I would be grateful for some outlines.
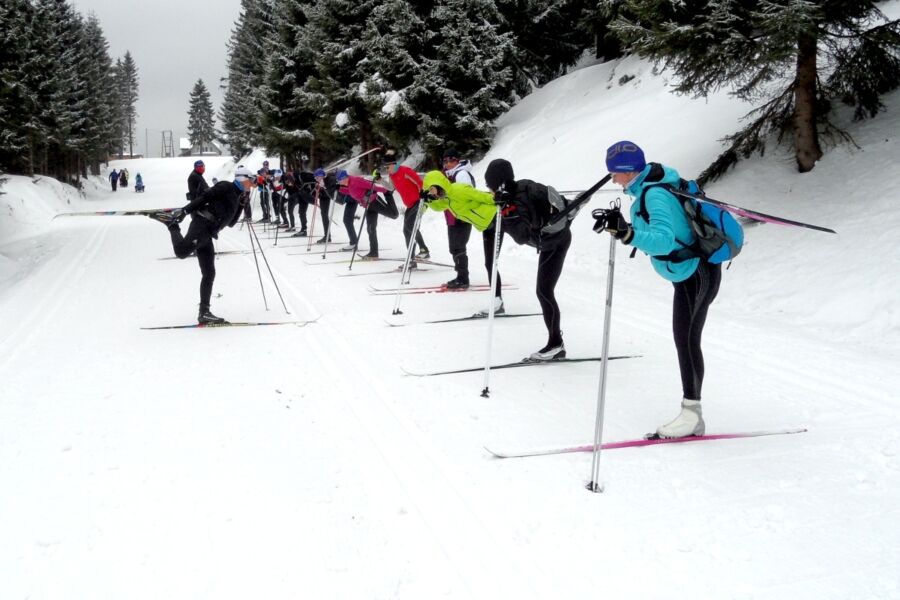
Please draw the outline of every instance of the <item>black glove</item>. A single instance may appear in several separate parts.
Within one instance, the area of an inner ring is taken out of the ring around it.
[[[170,212],[174,223],[179,223],[185,219],[187,213],[184,208],[176,208]]]
[[[633,238],[634,232],[632,226],[627,222],[619,209],[613,209],[611,210],[597,211],[594,217],[596,221],[593,230],[598,233],[606,230],[617,239],[628,245]]]
[[[494,204],[496,205],[505,206],[513,202],[513,195],[506,191],[501,189],[494,193]]]

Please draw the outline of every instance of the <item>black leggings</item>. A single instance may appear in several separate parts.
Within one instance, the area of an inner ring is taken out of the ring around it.
[[[674,283],[673,320],[673,332],[678,357],[683,389],[684,399],[700,400],[702,384],[704,376],[704,364],[701,346],[701,338],[709,307],[717,295],[721,279],[721,265],[709,263],[701,259],[695,273],[685,281]]]
[[[195,252],[201,271],[200,296],[200,304],[201,310],[209,308],[213,285],[216,273],[215,268],[215,252],[212,239],[215,226],[204,217],[192,217],[186,236],[182,236],[179,227],[171,227],[170,232],[174,253],[179,259],[183,259]]]
[[[457,219],[454,225],[447,225],[449,251],[453,259],[454,265],[458,278],[467,283],[469,279],[467,248],[467,244],[471,236],[472,225],[463,221]]]
[[[485,264],[488,278],[488,282],[490,282],[494,259],[495,233],[495,227],[493,223],[490,227],[482,232]],[[502,285],[499,269],[497,273],[496,286],[494,289],[496,297],[502,297],[501,291]],[[502,248],[502,235],[499,243]],[[499,256],[499,248],[498,253]]]
[[[294,208],[299,206],[298,212],[301,225],[301,230],[305,231],[307,228],[307,215],[308,203],[302,194],[293,194],[288,196],[288,204],[287,213],[290,227],[295,228]]]
[[[383,215],[391,219],[395,219],[399,216],[399,212],[392,194],[389,193],[384,196],[384,203],[373,196],[365,213],[367,233],[369,238],[369,246],[370,254],[378,255],[377,223],[379,214]]]
[[[319,209],[324,230],[323,237],[328,237],[330,230],[329,213],[331,201],[324,192],[319,195]]]
[[[412,231],[415,226],[416,218],[422,201],[418,201],[412,206],[407,208],[404,217],[403,231],[406,243],[408,249],[411,241]],[[423,251],[428,251],[421,231],[416,231],[415,241],[418,245],[419,249]],[[415,257],[415,248],[413,251],[413,257]]]
[[[345,196],[346,199],[344,208],[343,223],[348,234],[350,245],[357,245],[358,241],[356,232],[354,228],[354,220],[358,205],[357,202],[348,196]]]
[[[560,329],[561,317],[559,308],[555,296],[555,291],[572,238],[570,230],[567,226],[549,246],[543,247],[539,255],[539,262],[536,283],[536,294],[542,309],[543,317],[548,333],[548,346],[555,346],[562,343],[562,334]]]
[[[263,219],[267,220],[270,218],[269,195],[269,189],[266,187],[259,187],[259,194],[260,204],[263,215]]]

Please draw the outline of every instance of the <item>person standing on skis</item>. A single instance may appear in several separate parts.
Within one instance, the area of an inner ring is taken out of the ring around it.
[[[418,212],[421,204],[422,179],[414,170],[407,166],[398,164],[398,152],[394,149],[388,149],[383,156],[383,163],[387,171],[392,185],[406,208],[404,218],[403,231],[407,246],[409,248]],[[418,258],[424,260],[430,258],[430,253],[421,232],[416,230],[414,243],[418,244],[419,251],[416,255],[414,247],[412,257],[409,267],[414,268],[418,267],[414,259]]]
[[[393,220],[400,216],[392,192],[381,186],[376,185],[375,181],[355,176],[350,176],[345,170],[341,170],[337,176],[338,183],[341,187],[340,192],[350,197],[366,210],[364,216],[366,220],[367,230],[370,245],[368,254],[361,258],[366,259],[375,259],[379,258],[377,231],[378,214],[382,214]]]
[[[186,197],[189,202],[194,200],[210,187],[204,178],[205,168],[205,164],[201,159],[194,162],[194,167],[187,180],[188,190]]]
[[[495,201],[503,206],[501,226],[503,232],[513,238],[517,243],[535,247],[539,252],[536,287],[536,294],[541,307],[548,334],[547,345],[529,356],[530,360],[545,361],[564,358],[566,353],[561,330],[561,313],[555,297],[555,291],[572,238],[570,228],[571,218],[564,218],[556,224],[550,222],[553,214],[565,208],[566,202],[553,188],[527,179],[515,180],[513,166],[506,159],[495,159],[489,164],[485,173],[485,182],[494,194]]]
[[[212,239],[218,239],[218,233],[227,226],[232,228],[237,221],[244,203],[248,201],[250,191],[255,180],[254,174],[246,167],[240,166],[236,169],[233,181],[221,181],[211,188],[206,190],[184,207],[170,212],[162,211],[149,214],[150,218],[165,224],[169,231],[175,256],[183,260],[193,253],[197,257],[201,272],[200,297],[198,320],[199,324],[220,324],[226,321],[210,312],[210,304],[215,274],[215,251]],[[189,213],[192,219],[186,235],[182,235],[179,224]]]
[[[674,252],[693,243],[695,238],[686,213],[679,199],[665,188],[665,184],[678,185],[681,177],[675,170],[657,163],[647,163],[640,147],[629,141],[619,141],[607,150],[606,165],[614,183],[623,187],[625,192],[637,200],[630,208],[631,223],[616,209],[599,218],[594,228],[596,232],[607,231],[624,244],[632,246],[650,256],[651,264],[659,275],[674,285],[673,330],[682,383],[681,412],[675,419],[657,428],[657,435],[664,438],[677,438],[704,434],[705,428],[701,405],[701,389],[705,373],[701,339],[709,307],[717,295],[721,280],[721,266],[699,258],[675,259],[669,257]]]
[[[472,225],[466,221],[456,218],[451,211],[445,211],[444,215],[447,225],[449,250],[452,257],[457,275],[453,280],[447,282],[447,289],[467,289],[469,285],[469,278],[467,246],[471,233]],[[471,172],[471,165],[468,160],[462,159],[458,151],[452,147],[445,150],[442,160],[443,172],[451,183],[456,183],[465,185],[475,188],[475,181],[474,176]]]
[[[462,183],[452,183],[440,170],[427,172],[423,181],[423,193],[426,204],[430,209],[442,211],[449,210],[455,219],[471,225],[482,233],[485,266],[490,282],[494,261],[495,232],[494,223],[497,212],[493,194],[484,192]],[[501,278],[498,271],[496,282],[494,305],[494,314],[501,314],[505,312],[501,292]]]

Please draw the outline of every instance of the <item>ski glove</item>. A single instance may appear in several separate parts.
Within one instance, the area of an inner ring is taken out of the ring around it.
[[[604,230],[608,231],[615,238],[627,244],[633,239],[634,233],[632,226],[627,222],[619,209],[614,209],[603,212],[602,216],[595,215],[596,221],[593,230],[598,233]]]
[[[381,180],[381,174],[379,170],[375,169],[372,174],[373,180],[376,181]]]
[[[179,223],[185,219],[187,213],[184,208],[177,208],[171,211],[172,221],[174,223]]]

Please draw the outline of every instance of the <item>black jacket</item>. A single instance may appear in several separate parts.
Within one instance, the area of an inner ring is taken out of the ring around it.
[[[549,249],[563,237],[558,233],[550,235],[542,234],[541,229],[549,223],[553,209],[549,200],[549,192],[547,186],[527,179],[507,183],[505,192],[506,205],[502,210],[502,229],[519,244],[526,244],[541,249]]]
[[[183,208],[187,214],[193,213],[206,219],[213,225],[215,234],[227,226],[231,227],[235,225],[242,208],[243,193],[232,181],[220,181],[211,188],[207,189],[196,198]]]
[[[189,190],[187,194],[187,198],[190,202],[194,200],[201,194],[209,188],[209,186],[203,176],[194,169],[189,176],[187,181]]]

